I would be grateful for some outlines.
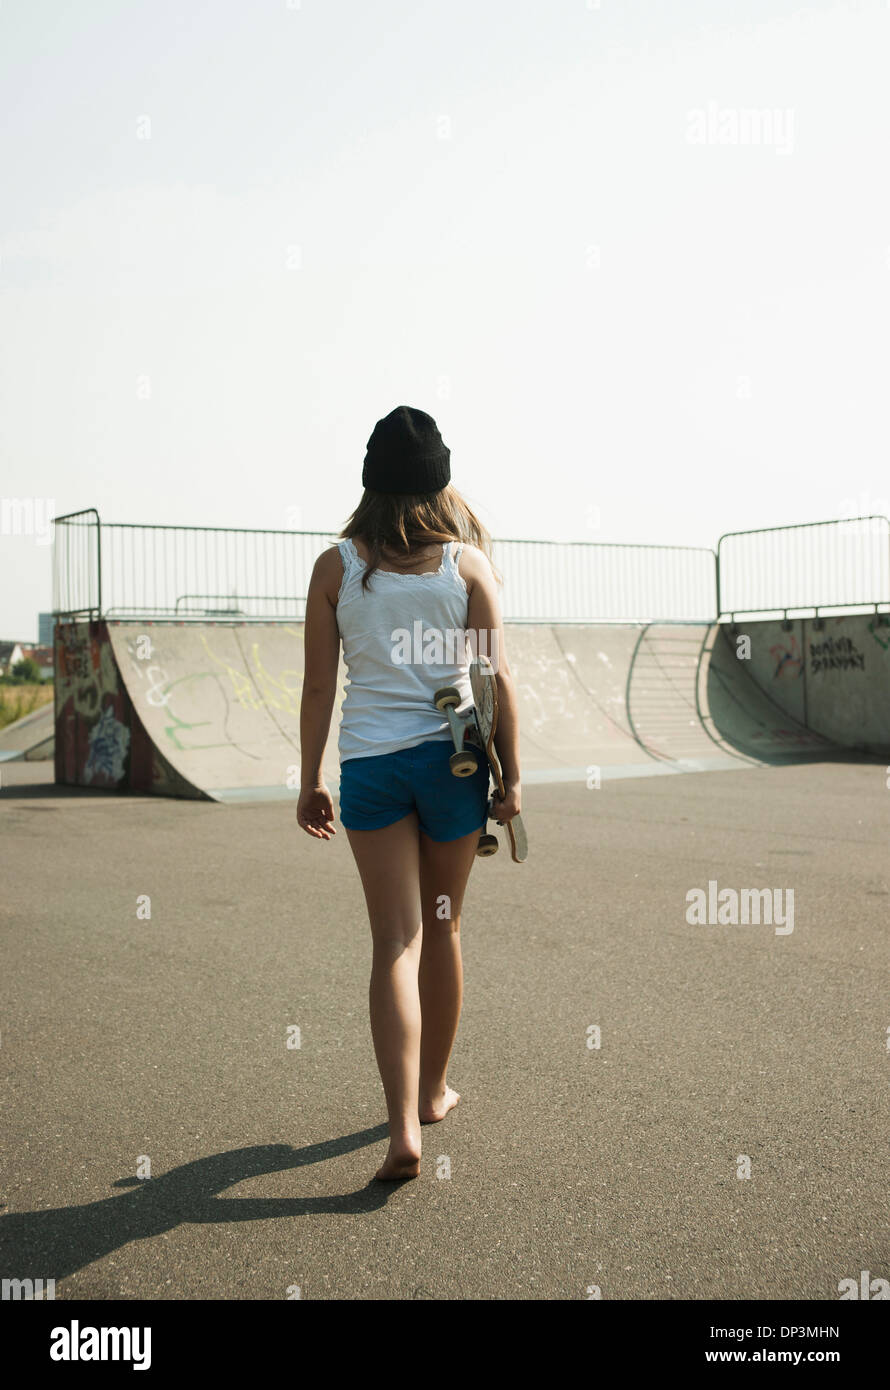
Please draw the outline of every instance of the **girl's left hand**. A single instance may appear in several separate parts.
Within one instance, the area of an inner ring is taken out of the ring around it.
[[[337,833],[333,823],[333,802],[327,787],[322,783],[314,787],[301,790],[298,802],[296,814],[299,825],[312,837],[327,840]]]
[[[520,813],[521,809],[521,793],[519,784],[505,785],[505,794],[503,798],[499,798],[496,791],[492,799],[492,815],[498,824],[504,824]]]

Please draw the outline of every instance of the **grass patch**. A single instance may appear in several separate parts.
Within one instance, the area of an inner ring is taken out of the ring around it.
[[[0,685],[0,728],[4,727],[52,701],[53,697],[53,685],[51,681],[44,684]]]

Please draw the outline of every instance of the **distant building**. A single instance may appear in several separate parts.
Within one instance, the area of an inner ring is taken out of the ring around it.
[[[9,675],[16,664],[24,658],[24,649],[20,643],[9,641],[0,641],[0,675]]]
[[[38,613],[38,645],[42,647],[47,647],[52,646],[54,637],[54,613]]]
[[[52,678],[54,673],[54,654],[52,645],[39,645],[35,647],[26,647],[22,648],[24,657],[33,659],[40,669],[41,678],[45,679]]]

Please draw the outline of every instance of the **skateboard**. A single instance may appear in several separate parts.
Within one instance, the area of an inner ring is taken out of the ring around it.
[[[462,697],[456,687],[444,687],[435,693],[434,704],[447,717],[455,749],[449,760],[452,774],[459,777],[473,776],[479,765],[479,754],[486,758],[494,786],[500,796],[505,795],[502,771],[494,745],[498,716],[497,687],[493,667],[486,656],[472,658],[469,670],[474,704],[465,716],[458,715],[457,709]],[[527,860],[528,848],[525,829],[520,814],[505,822],[513,861],[519,863]],[[487,857],[495,853],[499,847],[497,837],[487,831],[487,819],[476,852],[480,857]],[[493,797],[488,797],[487,817],[493,816]]]

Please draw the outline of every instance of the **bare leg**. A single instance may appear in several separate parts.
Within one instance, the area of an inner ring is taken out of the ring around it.
[[[462,964],[460,938],[460,916],[465,888],[474,859],[480,833],[477,829],[469,835],[446,843],[434,842],[422,831],[420,835],[420,876],[423,930],[419,975],[419,988],[422,1017],[419,1098],[419,1114],[422,1122],[428,1123],[440,1120],[459,1101],[459,1095],[447,1085],[447,1067],[457,1030],[462,1004]]]
[[[390,1148],[386,1159],[376,1175],[380,1179],[416,1178],[420,1169],[421,1146],[418,1087],[420,1064],[421,1022],[418,976],[422,939],[421,908],[419,884],[419,829],[415,812],[380,831],[346,831],[363,884],[372,934],[373,952],[369,997],[371,1030],[389,1115]]]

